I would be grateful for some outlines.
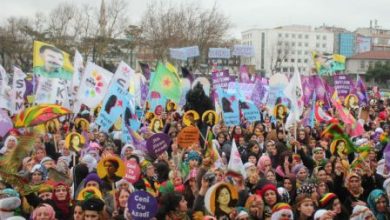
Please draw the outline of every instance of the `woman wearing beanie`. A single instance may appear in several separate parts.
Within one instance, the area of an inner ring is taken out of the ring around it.
[[[261,188],[261,190],[257,190],[256,193],[257,194],[261,195],[264,202],[264,210],[263,214],[264,218],[270,217],[272,213],[273,206],[280,201],[280,197],[279,199],[278,194],[276,186],[272,184],[268,183]]]
[[[271,220],[293,220],[293,213],[291,208],[289,204],[285,203],[277,203],[272,209],[272,213]]]
[[[383,190],[375,189],[369,195],[367,200],[368,206],[370,209],[374,214],[377,220],[385,220],[390,219],[390,214],[388,206],[389,206],[389,202],[385,192]]]
[[[325,209],[329,211],[333,211],[335,213],[334,220],[341,220],[348,219],[349,216],[347,212],[340,202],[340,201],[336,194],[332,193],[327,193],[320,199],[319,203],[319,207],[323,209]]]
[[[313,219],[313,215],[315,210],[314,208],[314,204],[315,204],[310,195],[306,194],[301,194],[297,196],[295,202],[295,210],[294,208],[295,218],[293,219],[300,220],[309,220]]]

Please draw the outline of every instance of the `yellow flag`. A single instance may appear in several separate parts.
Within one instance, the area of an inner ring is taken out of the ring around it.
[[[33,50],[33,70],[34,74],[45,77],[52,78],[59,78],[68,80],[72,80],[73,68],[71,63],[69,54],[57,48],[53,45],[46,43],[38,41],[34,41]]]

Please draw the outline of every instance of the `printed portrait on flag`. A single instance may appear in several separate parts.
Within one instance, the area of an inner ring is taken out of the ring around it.
[[[152,132],[157,133],[161,133],[163,128],[163,124],[162,120],[158,118],[154,118],[151,122],[150,124],[150,128]]]
[[[171,101],[169,101],[166,106],[167,113],[168,112],[173,112],[177,110],[177,106],[175,102]]]
[[[77,130],[81,132],[84,131],[88,131],[89,127],[89,123],[86,119],[82,118],[76,118],[75,121],[75,126]]]
[[[73,68],[69,58],[69,54],[68,54],[61,50],[57,48],[53,45],[38,41],[34,41],[33,56],[33,70],[34,74],[45,77],[52,78],[59,78],[68,80],[72,79]]]
[[[50,120],[45,123],[45,127],[47,132],[51,134],[54,134],[58,132],[60,127],[60,123],[58,119],[52,119],[54,120]]]
[[[274,115],[277,120],[284,122],[286,119],[288,115],[288,109],[285,105],[281,104],[279,104],[274,107]]]
[[[65,141],[65,146],[69,149],[75,152],[79,152],[83,147],[85,142],[85,139],[81,134],[74,132],[67,134]]]
[[[218,121],[218,116],[216,112],[213,110],[209,110],[205,112],[204,112],[202,116],[202,120],[207,126],[211,127],[215,125],[219,120]]]
[[[344,106],[348,108],[349,109],[354,109],[359,108],[359,99],[356,95],[352,94],[350,94],[345,98],[344,102]]]

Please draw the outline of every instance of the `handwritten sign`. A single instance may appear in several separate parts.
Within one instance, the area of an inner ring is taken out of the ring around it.
[[[211,58],[228,59],[231,57],[230,53],[230,49],[226,48],[209,48],[209,50],[208,57]]]
[[[253,57],[255,54],[255,50],[253,46],[249,45],[234,45],[233,51],[232,54],[234,56]]]
[[[124,178],[129,181],[129,182],[133,184],[138,181],[140,176],[141,172],[140,168],[136,161],[132,160],[128,160],[130,161],[126,161],[126,172]]]
[[[151,219],[156,215],[157,211],[157,200],[150,194],[144,191],[136,191],[131,194],[128,199],[128,208],[129,212],[131,215],[133,220],[147,220]]]
[[[199,132],[198,128],[191,126],[190,126],[182,129],[179,133],[177,138],[178,140],[178,144],[180,147],[187,148],[195,143],[197,143],[199,140]]]
[[[151,155],[158,156],[165,152],[167,149],[170,143],[170,137],[167,135],[163,133],[158,133],[151,136],[151,137],[147,139],[146,146],[148,151]]]

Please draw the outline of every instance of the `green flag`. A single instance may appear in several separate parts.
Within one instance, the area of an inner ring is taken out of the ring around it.
[[[156,71],[154,74],[150,83],[150,91],[154,91],[158,92],[162,95],[174,101],[174,102],[178,102],[180,100],[181,94],[180,80],[177,74],[178,73],[173,72],[171,67],[170,69],[162,63],[158,63]]]

